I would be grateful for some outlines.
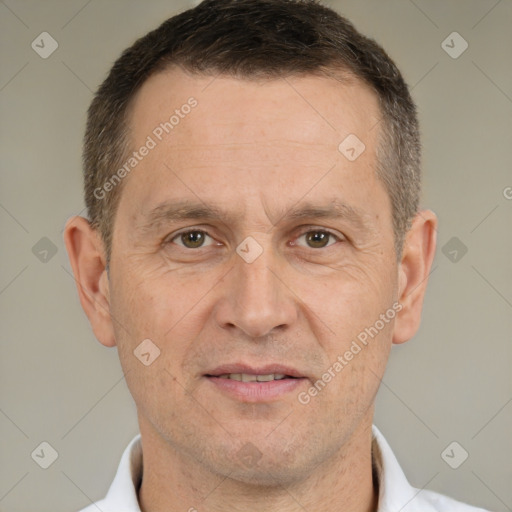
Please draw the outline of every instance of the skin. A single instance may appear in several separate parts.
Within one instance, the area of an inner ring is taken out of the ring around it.
[[[392,344],[409,340],[418,329],[427,280],[435,250],[436,216],[430,211],[420,211],[407,235],[401,260],[396,262],[390,200],[375,174],[379,111],[376,95],[356,79],[342,83],[327,77],[309,76],[257,82],[224,77],[191,76],[175,68],[150,77],[138,92],[130,114],[134,149],[192,95],[199,105],[126,176],[115,220],[109,276],[105,270],[106,259],[101,237],[80,216],[67,221],[65,239],[83,307],[101,344],[118,347],[120,360],[137,407],[144,454],[144,473],[139,499],[142,511],[275,511],[322,510],[375,511],[378,501],[371,472],[371,428],[375,397]],[[253,403],[224,394],[203,375],[209,370],[225,363],[244,363],[255,366],[278,362],[292,367],[305,376],[296,390],[273,399]],[[350,347],[353,340],[398,301],[403,309],[306,405],[299,403],[297,393],[308,390]],[[179,219],[150,215],[157,206],[178,201],[213,205],[222,211],[222,217]],[[289,212],[306,207],[327,208],[337,201],[358,214],[324,217],[310,211],[307,216],[291,218]],[[132,352],[147,337],[160,348],[160,356],[149,366],[142,365]],[[337,147],[352,132],[367,146],[364,152],[351,163]],[[248,235],[258,242],[263,254],[250,264],[236,253],[236,248]],[[204,247],[186,247],[178,233],[197,228],[207,233]],[[246,445],[260,458],[248,463],[238,452]],[[331,231],[326,247],[314,243],[319,231]]]

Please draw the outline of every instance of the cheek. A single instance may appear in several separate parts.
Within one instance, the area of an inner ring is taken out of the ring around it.
[[[335,344],[344,344],[348,338],[352,338],[379,319],[379,315],[391,307],[394,299],[393,286],[389,279],[390,271],[382,271],[376,268],[351,265],[341,268],[334,274],[320,280],[316,277],[303,277],[295,280],[294,292],[305,305],[304,314],[311,312],[310,321],[312,325],[318,324],[323,329],[317,333],[319,339],[327,338]],[[388,275],[388,279],[382,277]]]
[[[139,347],[144,340],[150,340],[155,347],[148,343],[151,352],[158,353],[158,357],[152,365],[163,368],[183,381],[180,365],[186,353],[187,348],[198,336],[206,320],[208,292],[213,289],[220,277],[211,272],[198,274],[174,272],[164,269],[147,271],[140,265],[131,265],[121,274],[112,277],[111,298],[111,309],[119,354],[124,369],[133,369],[138,374],[145,368],[134,354],[140,352]],[[152,376],[152,372],[145,372],[144,378]]]
[[[395,314],[393,307],[393,289],[389,280],[381,277],[390,275],[389,269],[386,274],[377,268],[363,269],[355,266],[340,270],[335,278],[319,285],[312,280],[308,284],[304,279],[296,295],[306,298],[304,312],[313,311],[308,320],[309,325],[316,330],[315,336],[324,353],[324,366],[317,387],[311,390],[311,401],[322,407],[334,410],[343,416],[348,415],[353,417],[366,411],[375,395],[387,361],[391,345],[393,325]],[[385,315],[385,321],[381,319],[381,315]]]
[[[174,271],[161,262],[156,265],[141,260],[151,260],[147,255],[144,259],[130,258],[128,264],[121,263],[122,270],[114,281],[112,297],[112,304],[115,314],[122,319],[131,327],[130,331],[139,336],[152,334],[160,338],[167,333],[199,302],[201,298],[213,284],[206,274],[184,275],[178,270]]]
[[[334,337],[324,345],[328,361],[317,378],[303,394],[297,398],[302,407],[314,411],[313,416],[319,416],[329,411],[328,415],[332,418],[342,418],[344,422],[354,421],[364,415],[372,405],[379,387],[380,381],[384,373],[391,346],[390,323],[382,331],[368,335],[363,342],[355,336],[346,336],[344,342],[339,335]]]

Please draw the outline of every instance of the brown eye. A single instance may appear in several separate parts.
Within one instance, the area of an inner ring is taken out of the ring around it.
[[[205,244],[206,240],[211,238],[209,235],[203,231],[197,230],[192,230],[180,234],[173,238],[173,242],[186,248],[193,249],[202,247],[206,245],[210,245],[212,243]]]
[[[309,246],[313,248],[321,248],[326,247],[329,241],[331,235],[329,233],[318,231],[313,231],[305,234],[306,240]]]
[[[336,242],[340,238],[334,234],[328,231],[322,230],[310,230],[297,238],[298,243],[296,244],[301,246],[316,249],[321,249],[329,246]]]

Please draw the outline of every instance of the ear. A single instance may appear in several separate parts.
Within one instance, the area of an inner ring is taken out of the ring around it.
[[[415,217],[405,239],[401,262],[399,266],[399,283],[398,300],[402,307],[396,317],[393,338],[393,343],[399,344],[409,340],[416,334],[420,324],[422,308],[430,271],[435,253],[436,241],[437,218],[433,211],[425,210],[419,212]]]
[[[74,275],[81,304],[89,320],[96,338],[104,345],[108,347],[116,346],[110,309],[109,286],[108,276],[106,270],[106,259],[102,240],[97,230],[93,228],[87,219],[77,216],[68,220],[65,227],[64,240]]]

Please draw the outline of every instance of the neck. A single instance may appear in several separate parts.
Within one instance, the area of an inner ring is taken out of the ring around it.
[[[339,452],[313,469],[307,477],[287,485],[265,486],[253,485],[232,479],[224,475],[214,473],[186,454],[180,453],[160,436],[150,424],[139,418],[143,450],[143,477],[139,495],[139,501],[142,512],[234,512],[251,510],[251,512],[303,512],[307,510],[342,510],[346,512],[374,512],[377,508],[377,493],[372,476],[371,445],[371,420],[358,428]]]

